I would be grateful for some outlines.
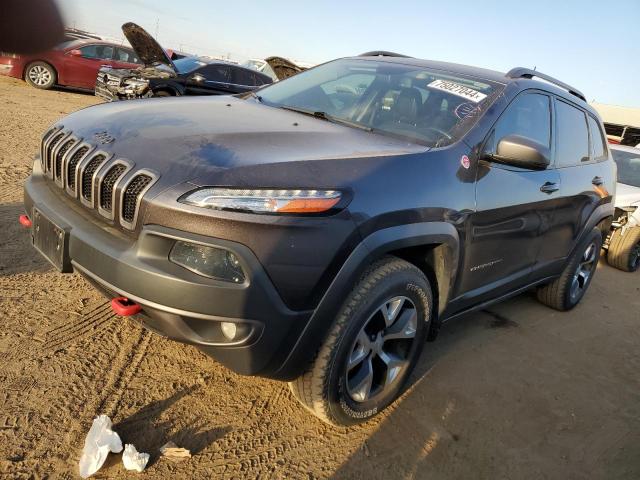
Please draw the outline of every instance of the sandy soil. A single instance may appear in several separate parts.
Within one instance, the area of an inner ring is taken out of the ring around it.
[[[12,79],[0,78],[0,417],[0,477],[75,479],[80,451],[91,421],[99,413],[110,415],[123,440],[152,455],[150,465],[144,474],[126,474],[119,456],[112,455],[97,478],[358,478],[499,479],[640,478],[640,278],[601,265],[586,300],[571,313],[561,314],[541,306],[529,294],[445,325],[438,341],[428,345],[415,375],[415,384],[391,412],[361,427],[345,430],[330,428],[309,415],[293,400],[285,384],[233,374],[192,348],[157,337],[128,321],[113,316],[108,305],[80,276],[56,274],[30,247],[28,234],[17,223],[22,197],[21,189],[44,128],[64,114],[97,103],[92,96],[63,91],[41,92]],[[170,440],[194,452],[191,460],[174,464],[158,456],[158,448]]]

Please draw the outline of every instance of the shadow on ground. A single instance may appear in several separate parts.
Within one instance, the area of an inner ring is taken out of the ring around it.
[[[18,203],[0,204],[0,276],[4,276],[19,273],[45,271],[53,267],[33,248],[29,229],[24,228],[18,221],[19,216],[25,213],[23,204]]]

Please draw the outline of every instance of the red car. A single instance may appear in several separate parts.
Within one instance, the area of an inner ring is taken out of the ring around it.
[[[102,67],[108,65],[114,68],[134,68],[142,64],[131,48],[108,42],[90,39],[67,41],[49,51],[32,55],[20,55],[0,52],[0,74],[23,79],[35,88],[48,89],[56,85],[60,85],[83,89],[94,90],[98,70]]]

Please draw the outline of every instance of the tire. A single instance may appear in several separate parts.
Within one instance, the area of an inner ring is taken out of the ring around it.
[[[612,233],[607,256],[607,262],[612,266],[618,269],[629,272],[636,272],[640,267],[640,226],[636,226],[625,230],[621,229],[617,229]]]
[[[537,297],[540,302],[559,311],[566,311],[575,307],[584,296],[595,274],[602,246],[602,232],[597,228],[592,230],[571,255],[560,277],[537,290]]]
[[[164,90],[158,90],[160,91],[153,92],[153,97],[169,97],[176,96],[171,93],[171,92]]]
[[[48,63],[40,61],[29,63],[25,69],[25,75],[24,73],[25,80],[28,84],[36,88],[46,90],[51,88],[57,83],[57,74],[54,68]]]
[[[407,262],[394,257],[385,257],[369,267],[344,302],[328,335],[304,374],[289,384],[291,390],[296,399],[312,413],[327,423],[338,426],[347,426],[364,422],[390,405],[404,390],[405,384],[421,353],[432,318],[432,291],[428,280],[418,268]],[[386,319],[383,310],[387,313]]]

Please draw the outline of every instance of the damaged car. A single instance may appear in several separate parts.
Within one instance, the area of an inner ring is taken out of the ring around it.
[[[126,23],[122,27],[123,32],[144,66],[135,69],[125,68],[120,69],[105,67],[98,72],[95,88],[96,95],[109,101],[151,97],[160,97],[190,95],[219,95],[244,93],[273,82],[269,76],[256,71],[223,61],[199,57],[188,57],[172,60],[165,50],[141,27],[133,23]]]
[[[611,232],[604,245],[607,250],[607,262],[612,266],[618,269],[629,272],[637,271],[640,267],[640,149],[621,145],[610,145],[611,153],[617,165],[617,183],[614,220],[612,224]]]
[[[285,58],[277,56],[271,56],[263,60],[257,59],[250,59],[243,63],[242,66],[258,71],[271,77],[275,81],[283,80],[303,71],[310,67],[297,64]]]

